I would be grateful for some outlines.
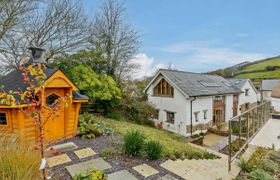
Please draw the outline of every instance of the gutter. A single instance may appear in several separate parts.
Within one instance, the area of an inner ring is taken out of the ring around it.
[[[191,128],[191,137],[193,133],[193,122],[192,115],[193,117],[192,113],[193,115],[192,108],[193,103],[196,99],[196,96],[193,97],[195,98],[191,100],[190,113],[191,111],[191,126],[190,124]]]

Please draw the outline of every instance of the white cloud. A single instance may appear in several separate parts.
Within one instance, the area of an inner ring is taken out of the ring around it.
[[[143,53],[141,53],[136,55],[135,55],[131,62],[133,62],[139,65],[140,68],[136,70],[131,74],[131,78],[134,79],[140,79],[146,76],[151,76],[159,69],[165,69],[169,67],[174,68],[174,66],[173,64],[167,65],[169,64],[165,64],[159,63],[161,64],[155,64],[154,62],[154,58],[150,57]]]
[[[249,52],[241,51],[237,49],[224,46],[220,41],[202,41],[182,43],[175,44],[164,47],[159,49],[161,51],[166,53],[170,53],[184,58],[179,67],[185,66],[188,70],[193,71],[204,71],[207,69],[207,65],[210,65],[212,67],[218,67],[214,69],[225,67],[246,61],[250,61],[262,59],[268,56],[267,55],[255,52]]]

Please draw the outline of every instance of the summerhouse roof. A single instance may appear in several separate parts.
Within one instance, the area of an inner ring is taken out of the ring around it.
[[[161,74],[172,84],[179,88],[182,92],[190,97],[199,96],[224,95],[227,94],[237,94],[242,93],[242,91],[234,86],[228,81],[222,77],[221,76],[204,74],[198,73],[187,72],[183,71],[171,70],[160,69],[157,74],[147,87],[146,90],[151,84],[159,74]]]
[[[276,84],[277,86],[278,81],[279,83],[280,81],[279,79],[273,79],[271,80],[264,80],[262,81],[261,90],[266,91],[272,91],[273,88]]]
[[[3,89],[7,92],[11,91],[9,90],[15,91],[19,91],[24,92],[28,86],[24,81],[23,78],[22,73],[23,73],[22,71],[17,69],[9,73],[1,78],[0,79],[0,87],[3,86]],[[72,99],[75,100],[87,100],[90,99],[86,96],[81,94],[77,91],[73,91],[72,95]],[[48,67],[43,69],[46,75],[46,79],[50,78],[53,74],[59,70],[60,69],[54,68],[48,68]]]

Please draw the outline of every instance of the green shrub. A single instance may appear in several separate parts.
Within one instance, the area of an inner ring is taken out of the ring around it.
[[[278,165],[276,163],[269,159],[265,159],[263,160],[262,160],[261,164],[261,168],[264,170],[273,174],[277,172],[278,170]]]
[[[101,150],[100,155],[101,157],[110,158],[114,157],[118,155],[121,155],[122,154],[121,150],[117,149],[109,148],[105,148]]]
[[[132,130],[127,132],[124,137],[124,143],[123,148],[124,146],[124,152],[129,155],[135,156],[139,155],[144,145],[145,137],[142,133],[136,130]]]
[[[273,180],[273,178],[270,174],[265,171],[261,169],[258,169],[254,170],[248,174],[248,177],[253,180]]]
[[[247,162],[243,159],[241,159],[239,163],[238,164],[238,165],[240,168],[242,172],[251,172],[253,168],[253,166],[248,162]]]
[[[79,124],[78,131],[80,136],[81,134],[82,138],[87,138],[89,139],[94,138],[97,136],[105,135],[109,135],[112,134],[113,130],[113,129],[108,126],[103,122],[99,121],[97,121],[95,116],[87,114],[80,116],[79,120]]]
[[[86,170],[88,171],[84,171],[80,173],[73,178],[73,180],[107,180],[107,176],[103,171],[99,170]]]
[[[151,161],[152,160],[157,160],[161,158],[162,157],[163,147],[160,143],[159,141],[150,141],[145,144],[145,153]]]

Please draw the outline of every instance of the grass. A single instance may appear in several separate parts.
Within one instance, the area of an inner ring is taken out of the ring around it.
[[[34,146],[30,144],[26,143],[26,144],[19,143],[15,137],[14,137],[6,139],[0,141],[0,179],[3,180],[10,180],[33,179],[40,179],[39,177],[39,173],[40,157],[39,152],[34,150]]]
[[[280,66],[280,58],[275,58],[273,59],[264,61],[264,62],[257,63],[246,67],[243,69],[241,70],[244,72],[252,71],[261,70],[265,70],[267,66]]]
[[[107,124],[113,128],[118,132],[123,135],[124,135],[130,130],[137,130],[143,133],[146,137],[148,141],[153,140],[159,141],[163,146],[163,156],[170,156],[174,154],[175,152],[177,153],[184,152],[189,155],[192,155],[196,157],[205,157],[209,156],[213,157],[213,155],[209,153],[193,147],[190,145],[186,143],[186,138],[182,136],[166,131],[152,127],[149,126],[136,124],[131,122],[123,121],[119,121],[105,118],[101,118],[100,120],[104,120]]]
[[[276,70],[274,71],[260,72],[248,73],[240,74],[234,77],[237,78],[250,78],[252,79],[257,78],[255,79],[262,78],[279,78],[280,76],[280,70]]]

